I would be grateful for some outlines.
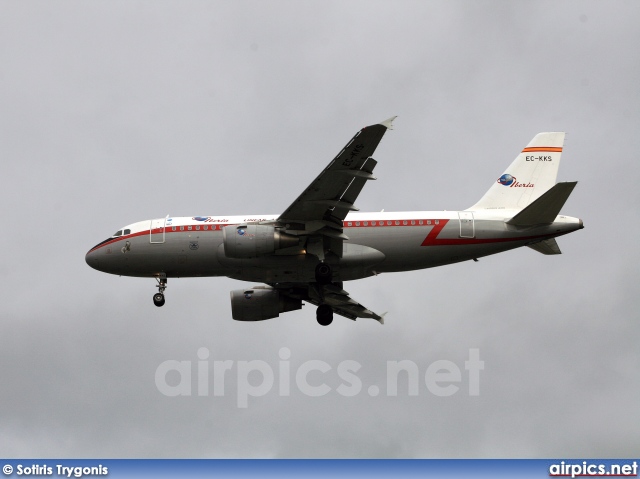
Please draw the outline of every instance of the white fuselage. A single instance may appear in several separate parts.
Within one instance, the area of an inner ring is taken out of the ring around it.
[[[343,222],[343,230],[346,237],[342,258],[328,256],[327,261],[333,265],[335,281],[348,281],[382,273],[423,269],[482,257],[563,235],[582,228],[582,221],[576,217],[558,216],[552,224],[519,228],[504,223],[515,214],[509,210],[491,211],[463,211],[350,213]],[[225,255],[223,240],[223,227],[231,225],[276,221],[277,215],[250,215],[246,216],[175,217],[141,221],[127,226],[89,251],[86,256],[87,263],[97,270],[118,275],[146,277],[187,277],[226,276],[242,280],[270,283],[312,282],[318,259],[301,248],[250,258],[230,258]]]

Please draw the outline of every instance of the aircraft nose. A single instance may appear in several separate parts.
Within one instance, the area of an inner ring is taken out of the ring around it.
[[[579,220],[579,229],[583,229],[584,227],[583,222],[580,218]]]
[[[98,254],[96,250],[92,249],[87,252],[85,256],[85,260],[88,265],[94,269],[99,270],[100,270],[98,256]]]

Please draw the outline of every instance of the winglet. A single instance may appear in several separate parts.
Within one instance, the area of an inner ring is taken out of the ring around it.
[[[396,116],[394,116],[380,123],[380,125],[385,126],[387,129],[392,130],[393,128],[392,122],[398,117]]]

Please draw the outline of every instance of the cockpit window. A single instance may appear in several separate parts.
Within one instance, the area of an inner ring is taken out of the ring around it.
[[[113,236],[115,237],[118,237],[122,235],[122,230],[117,231]]]
[[[129,235],[131,232],[131,230],[129,229],[125,229],[123,233],[125,235]]]

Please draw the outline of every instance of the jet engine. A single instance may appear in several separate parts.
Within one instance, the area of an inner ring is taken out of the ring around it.
[[[281,232],[273,226],[265,225],[231,225],[223,227],[223,239],[225,256],[238,259],[253,258],[264,255],[273,254],[276,250],[296,246],[300,243],[298,237]]]
[[[232,316],[234,320],[243,321],[259,321],[278,317],[280,313],[301,309],[302,307],[302,300],[288,297],[281,294],[276,290],[266,286],[257,286],[247,290],[235,290],[230,292],[231,296]]]

